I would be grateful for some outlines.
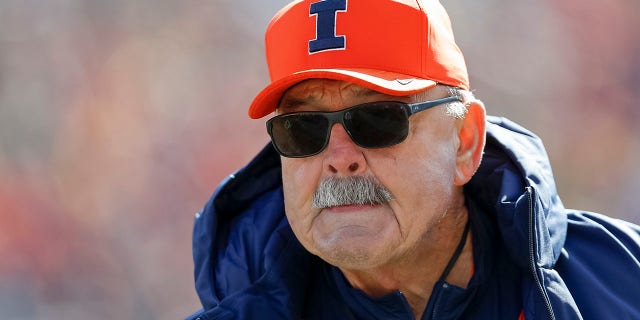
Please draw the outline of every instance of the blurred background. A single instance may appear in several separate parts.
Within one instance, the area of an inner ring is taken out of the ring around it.
[[[265,26],[286,0],[195,0],[179,1],[157,0],[61,0],[39,1],[5,0],[0,2],[0,319],[179,319],[200,308],[192,281],[191,232],[193,217],[224,177],[243,165],[268,141],[263,120],[248,120],[245,110],[253,97],[268,81],[262,42]],[[490,114],[504,116],[521,123],[544,138],[552,162],[560,194],[566,206],[599,212],[640,223],[640,212],[637,208],[640,184],[640,2],[634,0],[508,0],[445,0],[459,43],[465,53],[475,94],[484,101]]]

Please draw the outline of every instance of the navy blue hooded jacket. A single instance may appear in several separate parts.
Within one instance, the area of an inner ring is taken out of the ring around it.
[[[529,131],[505,119],[489,117],[487,128],[487,142],[480,168],[464,189],[473,236],[474,273],[467,287],[462,288],[440,281],[435,286],[422,319],[530,319],[640,319],[640,227],[601,215],[565,209],[557,194],[548,158],[540,140]],[[395,292],[380,298],[373,298],[350,286],[339,270],[307,252],[296,239],[284,215],[280,160],[278,155],[269,144],[251,163],[224,181],[196,218],[193,237],[196,290],[204,308],[187,319],[414,319],[411,310],[401,292]]]

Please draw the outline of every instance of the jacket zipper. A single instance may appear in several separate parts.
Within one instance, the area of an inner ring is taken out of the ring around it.
[[[547,294],[543,287],[539,277],[536,271],[537,269],[535,258],[535,246],[534,227],[535,221],[533,201],[534,193],[534,187],[528,186],[526,190],[528,196],[529,212],[529,223],[528,227],[529,247],[529,255],[531,266],[531,271],[539,291],[544,301],[547,310],[549,315],[549,320],[555,320],[555,316],[549,299]]]

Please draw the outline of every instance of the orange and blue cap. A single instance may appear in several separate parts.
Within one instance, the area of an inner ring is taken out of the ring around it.
[[[304,80],[314,78],[325,78],[351,82],[388,95],[401,96],[409,95],[431,88],[440,83],[469,90],[468,75],[463,55],[455,41],[448,15],[438,0],[299,0],[291,3],[279,11],[270,22],[265,35],[266,56],[271,83],[256,96],[248,111],[250,117],[256,119],[275,111],[282,95],[290,87]]]

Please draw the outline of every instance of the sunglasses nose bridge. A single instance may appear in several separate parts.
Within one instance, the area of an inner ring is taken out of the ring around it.
[[[324,148],[326,148],[329,143],[332,136],[333,128],[336,124],[342,125],[342,128],[351,141],[355,143],[354,139],[351,133],[348,125],[346,120],[350,119],[352,115],[349,109],[344,109],[346,110],[342,110],[335,112],[331,112],[324,115],[328,121],[328,126],[326,130],[325,144]]]
[[[329,140],[333,127],[337,124],[341,124],[345,130],[346,131],[348,131],[345,124],[344,120],[345,116],[345,110],[341,110],[343,111],[331,112],[327,113],[323,116],[328,120],[328,126],[326,131],[327,137],[327,141]]]

